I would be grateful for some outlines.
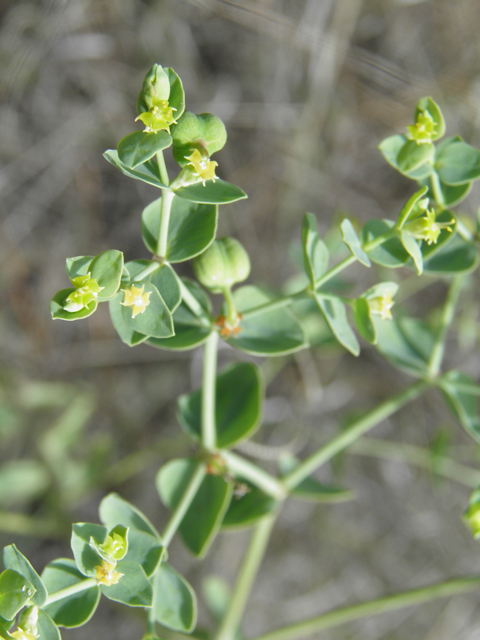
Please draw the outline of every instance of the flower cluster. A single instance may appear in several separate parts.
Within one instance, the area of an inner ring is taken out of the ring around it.
[[[76,277],[70,280],[76,289],[76,291],[72,292],[66,299],[66,304],[64,305],[64,309],[69,312],[77,312],[86,307],[92,302],[96,300],[99,292],[103,289],[94,278],[91,278],[91,273],[87,273],[87,275]]]
[[[177,123],[173,114],[176,109],[170,106],[168,100],[164,100],[154,97],[151,99],[152,105],[149,110],[138,115],[135,121],[140,120],[145,126],[145,132],[151,132],[156,133],[162,130],[164,130],[170,133],[170,126]]]
[[[410,140],[414,140],[418,144],[431,143],[434,138],[437,134],[437,126],[434,120],[428,111],[425,110],[420,112],[416,119],[415,124],[407,126],[408,135],[407,135]]]

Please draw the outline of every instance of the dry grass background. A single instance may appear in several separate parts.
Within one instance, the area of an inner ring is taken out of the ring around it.
[[[105,162],[100,154],[132,129],[136,96],[144,74],[154,61],[174,68],[183,79],[190,111],[216,113],[226,122],[230,142],[218,155],[220,176],[243,187],[250,199],[222,208],[220,234],[236,235],[251,253],[254,280],[277,288],[296,271],[287,246],[299,240],[301,217],[306,210],[314,212],[324,233],[345,214],[361,223],[373,217],[394,217],[413,186],[387,166],[375,148],[384,136],[403,130],[419,97],[432,94],[444,110],[449,131],[461,133],[472,144],[480,145],[480,4],[475,0],[13,0],[0,6],[0,155],[1,365],[0,460],[34,458],[51,463],[44,437],[67,389],[80,390],[87,405],[73,410],[70,420],[82,423],[70,440],[72,460],[80,474],[65,490],[58,467],[50,492],[21,506],[30,520],[13,521],[0,513],[0,543],[16,542],[37,566],[68,552],[68,543],[51,532],[48,521],[95,520],[98,501],[111,488],[138,504],[159,527],[167,519],[153,488],[153,476],[161,461],[189,450],[175,422],[175,397],[199,382],[200,353],[174,354],[140,346],[130,350],[116,338],[104,307],[83,323],[51,322],[47,300],[66,284],[64,258],[114,248],[123,250],[127,258],[148,257],[139,236],[139,214],[157,194],[154,189],[126,178]],[[351,602],[480,570],[479,550],[460,520],[469,490],[401,462],[344,455],[332,471],[356,493],[356,501],[331,507],[289,503],[273,538],[244,622],[247,636]],[[338,416],[367,409],[408,382],[367,347],[358,361],[336,349],[320,349],[264,365],[269,386],[265,427],[257,439],[272,448],[291,441],[297,450],[308,440],[321,441],[338,426]],[[478,594],[352,624],[321,634],[322,640],[472,640],[479,637]],[[376,430],[376,435],[427,447],[445,427],[458,454],[476,460],[476,452],[433,392]],[[201,579],[213,572],[232,581],[249,533],[242,533],[220,535],[204,563],[193,561],[175,540],[170,559],[201,592]],[[140,614],[107,603],[86,627],[63,634],[65,638],[140,638],[143,632]],[[474,297],[463,296],[459,343],[452,339],[448,357],[475,376],[480,368],[474,350],[478,334]],[[410,308],[421,315],[434,306],[446,290],[441,283],[408,300]],[[37,382],[70,383],[71,387],[46,386],[54,399],[48,410],[39,406]],[[471,216],[480,203],[477,188],[461,209]],[[204,607],[200,607],[201,625],[210,623]],[[221,363],[237,356],[223,349]],[[85,411],[85,428],[75,411]],[[37,536],[21,534],[32,527]]]

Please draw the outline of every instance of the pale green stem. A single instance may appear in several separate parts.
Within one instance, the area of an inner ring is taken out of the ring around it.
[[[369,430],[396,412],[403,406],[417,397],[430,386],[429,382],[420,380],[395,396],[383,402],[374,409],[352,423],[348,427],[302,462],[283,479],[288,489],[293,489],[319,467],[357,440]]]
[[[402,461],[432,471],[435,475],[442,476],[470,488],[476,488],[480,483],[480,471],[457,462],[449,457],[437,455],[429,449],[397,442],[390,442],[380,439],[368,437],[359,439],[349,450],[349,454],[374,457],[385,459]]]
[[[160,214],[159,231],[155,253],[159,257],[164,259],[167,251],[168,229],[171,210],[171,206],[174,195],[172,191],[163,189],[162,191],[162,195],[160,203]],[[163,155],[161,151],[156,154],[160,178],[163,183],[168,186],[169,184],[169,179]]]
[[[162,263],[159,262],[155,260],[153,261],[152,261],[143,269],[135,276],[135,281],[140,281],[146,278],[162,266]]]
[[[236,324],[238,315],[237,312],[236,307],[230,287],[226,287],[222,289],[222,293],[224,297],[227,309],[227,322],[230,326],[234,326]]]
[[[471,591],[480,588],[480,577],[475,577],[452,580],[397,594],[334,610],[313,618],[278,629],[257,637],[255,640],[296,640],[305,636],[316,634],[321,631],[363,618],[430,601],[438,598],[447,597]]]
[[[171,541],[183,519],[188,509],[196,495],[199,488],[206,474],[206,471],[204,463],[199,462],[179,502],[172,513],[170,518],[161,536],[162,541],[164,546],[167,548]]]
[[[433,379],[438,375],[444,354],[446,334],[454,316],[455,310],[462,284],[462,280],[459,276],[452,279],[442,312],[437,330],[434,344],[430,356],[428,364],[428,369],[429,377]]]
[[[185,303],[196,316],[201,318],[206,312],[200,303],[184,284],[180,278],[178,281],[180,288],[182,299]]]
[[[228,450],[221,451],[221,456],[225,461],[229,470],[237,476],[247,480],[266,493],[276,499],[283,500],[287,495],[286,488],[281,480],[270,474],[255,464]]]
[[[216,375],[217,355],[218,333],[214,330],[210,335],[205,343],[204,352],[203,375],[201,398],[201,422],[202,444],[205,449],[215,449],[216,445],[216,423],[215,412],[216,390]]]
[[[44,606],[46,606],[58,601],[89,589],[93,587],[97,587],[99,582],[94,578],[88,578],[70,586],[50,594],[48,596]]]
[[[438,175],[435,170],[431,172],[430,178],[430,182],[435,201],[440,209],[445,209],[445,204],[440,182]]]
[[[270,514],[259,521],[253,533],[239,572],[234,591],[230,600],[228,609],[213,640],[234,640],[235,636],[250,594],[252,586],[259,570],[270,536],[276,518],[276,514]]]

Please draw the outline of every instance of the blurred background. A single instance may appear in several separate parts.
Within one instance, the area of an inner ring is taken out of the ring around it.
[[[0,208],[0,543],[15,542],[39,570],[54,557],[70,555],[68,541],[70,522],[97,521],[98,501],[112,489],[137,505],[160,529],[168,517],[152,486],[155,473],[164,460],[192,452],[175,419],[176,397],[199,385],[202,352],[170,353],[140,345],[130,350],[113,332],[106,304],[84,322],[51,321],[47,302],[56,291],[69,285],[64,270],[65,258],[119,248],[128,260],[149,257],[139,234],[140,211],[159,194],[152,187],[126,178],[103,159],[101,154],[134,128],[136,98],[146,71],[154,62],[174,68],[183,80],[189,111],[214,113],[224,119],[230,139],[217,157],[219,176],[244,188],[250,199],[221,208],[220,235],[234,235],[248,248],[253,264],[251,281],[278,289],[298,274],[300,227],[304,211],[313,211],[334,255],[340,250],[335,228],[346,214],[359,226],[371,218],[395,217],[415,186],[388,167],[376,147],[385,136],[404,131],[419,98],[431,94],[444,110],[449,134],[459,133],[471,144],[480,146],[480,4],[475,0],[11,0],[0,4]],[[478,450],[447,411],[438,394],[432,391],[375,430],[374,437],[410,445],[386,446],[370,440],[338,459],[323,473],[355,491],[355,501],[327,507],[298,502],[288,503],[277,527],[243,625],[247,637],[352,602],[480,571],[480,550],[460,519],[479,472],[466,472],[463,483],[443,479],[435,463],[445,452],[478,470]],[[259,445],[244,451],[272,466],[282,450],[304,455],[310,443],[323,441],[350,416],[365,411],[410,382],[364,343],[358,360],[334,345],[319,320],[313,321],[314,350],[261,363],[268,384],[264,426],[255,438]],[[479,593],[342,626],[321,635],[327,640],[446,640],[477,639],[480,622]],[[171,547],[170,562],[190,580],[200,596],[207,577],[213,574],[232,582],[250,532],[221,534],[202,563],[195,561],[176,539]],[[446,358],[479,380],[477,280],[464,292]],[[120,640],[140,638],[144,631],[143,613],[103,601],[100,611],[84,628],[63,632],[64,638],[81,640],[99,635]],[[393,276],[406,279],[402,302],[413,313],[426,318],[445,296],[445,283],[426,286],[402,270]],[[346,273],[359,293],[382,276],[354,269]],[[461,206],[461,213],[473,219],[480,200],[478,186]],[[240,355],[224,345],[220,354],[221,366]],[[208,627],[212,621],[202,602],[199,626]],[[416,456],[417,466],[405,461]]]

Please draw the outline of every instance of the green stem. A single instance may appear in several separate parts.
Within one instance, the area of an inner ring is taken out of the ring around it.
[[[99,582],[94,578],[88,578],[70,586],[50,594],[48,596],[44,606],[46,606],[58,601],[89,589],[93,587],[97,587]]]
[[[252,586],[257,574],[277,516],[272,514],[261,519],[257,525],[251,538],[250,543],[242,563],[237,580],[236,586],[231,598],[228,609],[213,640],[234,640],[238,626],[240,622],[251,591]]]
[[[442,476],[470,488],[476,488],[480,483],[480,471],[458,462],[446,456],[436,455],[428,449],[422,447],[396,442],[390,442],[375,438],[368,437],[359,439],[348,452],[354,455],[369,456],[384,459],[403,461],[416,466],[432,471],[435,475]]]
[[[172,203],[174,195],[172,191],[163,189],[160,204],[160,213],[159,230],[157,244],[155,252],[156,255],[163,259],[165,258],[167,250],[168,230]],[[160,178],[164,184],[169,185],[169,179],[163,155],[161,151],[156,154]]]
[[[234,326],[236,324],[238,315],[236,307],[230,287],[225,287],[222,291],[226,304],[227,308],[227,322],[230,326]]]
[[[205,465],[200,462],[194,472],[179,502],[172,513],[170,518],[161,536],[164,547],[168,547],[171,541],[183,519],[184,516],[196,495],[199,488],[206,474]]]
[[[205,449],[215,449],[216,445],[216,428],[215,411],[216,389],[216,374],[218,333],[214,330],[210,335],[205,343],[204,351],[203,380],[201,396],[201,420],[202,444]]]
[[[447,597],[475,590],[480,587],[480,577],[475,577],[452,580],[413,590],[334,610],[302,622],[293,624],[259,636],[254,640],[295,640],[304,636],[312,635],[321,631],[370,616],[430,601],[438,598]]]
[[[419,380],[403,391],[382,403],[374,409],[355,421],[347,428],[315,452],[308,458],[302,462],[283,479],[288,489],[293,489],[320,466],[357,440],[370,429],[397,411],[403,406],[417,397],[431,385],[428,381]]]
[[[205,317],[207,313],[200,303],[185,285],[181,279],[178,279],[178,281],[180,288],[182,299],[196,317],[200,318]]]
[[[135,281],[140,281],[144,279],[154,272],[162,266],[162,263],[159,262],[155,260],[153,260],[138,273],[135,277]]]
[[[445,203],[438,174],[433,170],[430,176],[430,182],[435,201],[440,209],[445,209]]]
[[[435,378],[439,373],[445,349],[445,342],[446,334],[454,316],[455,310],[462,284],[461,277],[456,277],[452,279],[440,319],[434,344],[430,356],[428,364],[428,372],[431,379]]]
[[[281,480],[270,474],[255,464],[247,460],[231,451],[223,450],[221,454],[231,472],[240,477],[250,482],[275,499],[281,500],[285,498],[287,494],[286,488]]]

